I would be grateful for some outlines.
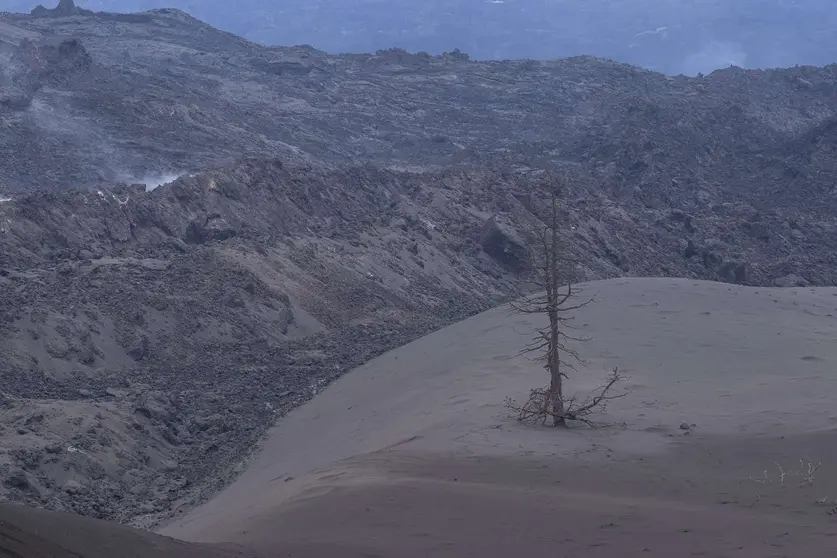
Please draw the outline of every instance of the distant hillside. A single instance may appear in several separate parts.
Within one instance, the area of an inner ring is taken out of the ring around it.
[[[640,186],[643,197],[662,195],[661,187],[678,180],[673,192],[694,193],[686,179],[711,192],[721,187],[767,193],[776,180],[828,188],[833,167],[805,159],[788,160],[788,153],[817,148],[806,139],[837,115],[836,66],[765,71],[721,70],[703,78],[672,78],[635,67],[584,57],[553,61],[474,62],[456,51],[438,57],[390,50],[371,55],[331,56],[309,48],[266,48],[217,30],[181,12],[166,10],[137,15],[99,15],[64,17],[3,16],[0,38],[6,37],[0,106],[6,132],[0,138],[0,192],[32,187],[87,186],[116,181],[158,182],[164,177],[231,162],[243,155],[278,157],[308,164],[342,164],[366,161],[409,168],[433,168],[452,165],[535,166],[582,164],[622,190]],[[816,173],[808,172],[808,164],[818,164]]]
[[[314,3],[302,0],[289,0],[278,3],[268,0],[200,0],[78,0],[79,5],[96,11],[131,12],[170,7],[181,9],[213,25],[265,44],[291,45],[308,44],[328,52],[369,52],[394,47],[437,54],[458,48],[478,59],[554,58],[581,55],[602,57],[643,66],[670,74],[706,72],[732,65],[761,68],[808,64],[821,65],[836,62],[837,42],[832,31],[837,25],[837,4],[826,0],[789,1],[785,0],[711,0],[699,2],[688,0],[574,0],[567,2],[546,2],[539,0],[427,0],[419,2],[403,0],[324,0]],[[35,6],[36,0],[6,0],[6,10],[27,12]]]

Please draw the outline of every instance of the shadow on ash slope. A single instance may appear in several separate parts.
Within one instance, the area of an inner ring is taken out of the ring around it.
[[[168,515],[175,504],[197,503],[229,481],[252,446],[274,421],[345,371],[425,333],[492,306],[522,287],[524,229],[536,222],[531,207],[544,178],[472,171],[413,174],[361,167],[330,171],[289,169],[274,161],[245,160],[234,166],[183,178],[147,193],[142,185],[89,192],[33,192],[0,204],[0,462],[2,498],[99,517],[149,524]],[[795,270],[784,257],[798,248],[781,234],[755,244],[747,230],[735,226],[740,205],[719,217],[714,213],[684,215],[682,211],[620,207],[580,179],[568,192],[570,202],[564,223],[581,281],[620,275],[674,275],[769,284]],[[813,252],[792,261],[815,278],[830,274]],[[766,226],[780,228],[786,216],[777,211]],[[723,229],[727,243],[711,242]]]

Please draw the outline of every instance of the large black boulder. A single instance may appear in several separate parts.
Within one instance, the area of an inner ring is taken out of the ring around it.
[[[515,230],[498,222],[496,217],[492,217],[484,223],[481,235],[481,244],[483,251],[506,268],[517,273],[521,273],[527,270],[529,263],[529,255],[524,241]]]

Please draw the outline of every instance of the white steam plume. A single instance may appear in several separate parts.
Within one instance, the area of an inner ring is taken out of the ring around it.
[[[124,174],[120,177],[120,181],[131,184],[144,184],[146,188],[146,192],[150,192],[161,186],[168,184],[187,174],[186,171],[174,172],[170,172],[152,173],[148,173],[142,177],[137,177],[134,175]]]

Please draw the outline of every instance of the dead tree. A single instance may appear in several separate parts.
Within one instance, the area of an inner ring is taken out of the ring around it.
[[[560,192],[553,184],[549,199],[549,212],[542,220],[544,225],[533,233],[534,240],[530,246],[533,280],[539,292],[511,303],[513,311],[525,314],[544,314],[548,319],[547,326],[535,330],[533,340],[520,353],[525,354],[537,353],[545,362],[544,367],[548,372],[550,380],[548,387],[531,390],[529,397],[523,405],[518,405],[511,399],[506,399],[506,406],[523,422],[546,422],[551,418],[553,426],[566,426],[567,421],[580,421],[590,425],[594,424],[587,417],[595,410],[603,410],[609,400],[627,395],[624,393],[614,394],[611,389],[622,379],[615,368],[595,394],[581,401],[574,397],[566,397],[564,391],[564,381],[567,377],[566,369],[574,369],[574,362],[582,363],[579,354],[569,343],[584,340],[570,334],[572,313],[593,302],[593,299],[578,300],[571,280],[562,285],[562,267],[568,260],[562,250],[559,231],[559,204]]]

